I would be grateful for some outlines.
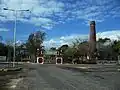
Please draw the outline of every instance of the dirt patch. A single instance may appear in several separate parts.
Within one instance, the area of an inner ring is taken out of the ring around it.
[[[12,79],[25,78],[27,76],[23,73],[25,73],[25,70],[20,70],[22,71],[16,71],[4,72],[0,72],[0,90],[8,90],[8,88],[7,84],[11,82]]]

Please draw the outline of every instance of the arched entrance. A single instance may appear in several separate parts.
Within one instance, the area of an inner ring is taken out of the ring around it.
[[[61,57],[56,57],[56,64],[63,64],[63,58]]]
[[[44,58],[42,57],[37,57],[37,63],[43,64],[44,62]]]

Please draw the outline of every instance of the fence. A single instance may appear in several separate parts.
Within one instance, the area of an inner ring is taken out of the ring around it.
[[[0,56],[0,62],[6,62],[6,56]]]
[[[105,60],[97,60],[97,64],[118,64],[118,60],[109,60],[111,61]]]

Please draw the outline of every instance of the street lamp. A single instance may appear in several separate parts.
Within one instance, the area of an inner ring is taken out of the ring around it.
[[[27,9],[28,10],[17,10],[5,8],[2,9],[5,10],[16,12],[15,13],[15,18],[14,31],[14,50],[13,63],[13,67],[15,67],[15,63],[16,55],[16,32],[17,20],[17,12],[20,11],[31,11]]]

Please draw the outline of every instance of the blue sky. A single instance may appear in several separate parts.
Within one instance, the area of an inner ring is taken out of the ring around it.
[[[13,39],[13,33],[14,25],[15,13],[11,11],[6,11],[2,9],[5,7],[10,9],[19,10],[28,9],[31,11],[29,12],[17,12],[17,41],[20,42],[26,41],[30,33],[32,33],[39,30],[45,31],[47,35],[45,40],[44,43],[45,46],[58,46],[69,43],[76,38],[87,39],[88,39],[89,29],[89,21],[95,20],[96,22],[97,37],[109,37],[113,39],[117,39],[116,35],[120,35],[120,1],[118,0],[0,0],[0,34],[3,38],[4,41]]]

